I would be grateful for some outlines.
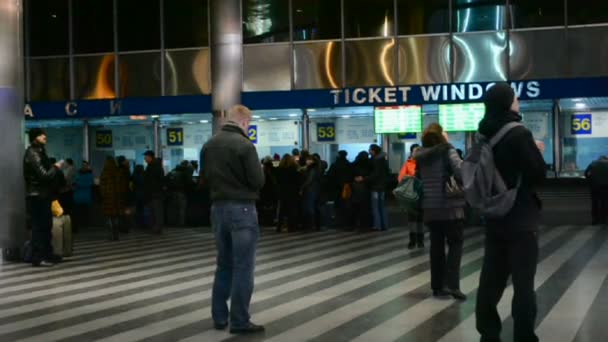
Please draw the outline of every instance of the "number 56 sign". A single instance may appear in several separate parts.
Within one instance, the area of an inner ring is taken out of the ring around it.
[[[571,135],[592,135],[592,114],[576,114],[571,116]]]

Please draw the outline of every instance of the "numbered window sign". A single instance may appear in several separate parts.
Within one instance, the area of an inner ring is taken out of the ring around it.
[[[253,144],[257,144],[258,142],[258,132],[257,125],[250,125],[248,131],[248,135],[250,140]]]
[[[317,126],[317,141],[320,142],[332,142],[336,140],[336,136],[335,125],[334,123],[318,123]]]
[[[571,135],[592,135],[592,114],[576,114],[572,115],[571,126]]]
[[[183,146],[184,142],[184,137],[183,128],[179,127],[180,128],[167,128],[166,133],[167,131],[167,145],[170,146]]]
[[[96,131],[95,140],[96,138],[96,147],[99,148],[112,148],[113,146],[113,135],[111,130],[98,130],[100,131]]]

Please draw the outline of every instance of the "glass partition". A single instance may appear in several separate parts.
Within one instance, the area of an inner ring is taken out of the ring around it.
[[[163,164],[166,173],[172,170],[176,167],[183,161],[200,163],[200,152],[202,147],[212,135],[212,114],[208,113],[202,114],[161,115],[159,119],[161,124],[161,131],[160,136],[161,140]],[[195,170],[196,176],[199,170]]]
[[[279,158],[288,153],[291,154],[294,148],[302,149],[302,111],[298,109],[285,109],[283,110],[261,110],[253,112],[253,118],[248,132],[250,140],[254,143],[260,160],[266,157],[270,157],[274,159]]]
[[[542,141],[545,147],[543,155],[544,159],[548,166],[549,170],[554,171],[554,147],[553,142],[554,126],[552,118],[553,118],[553,101],[549,100],[543,100],[539,101],[520,101],[520,109],[523,120],[523,124],[532,132],[534,140]]]
[[[583,177],[585,169],[595,160],[604,155],[608,155],[608,98],[577,98],[573,99],[564,99],[560,101],[561,108],[560,123],[562,130],[561,134],[562,140],[562,169],[559,177]]]
[[[130,117],[116,117],[92,120],[90,122],[89,136],[90,146],[91,166],[96,177],[100,175],[104,165],[106,157],[110,156],[114,157],[123,156],[130,162],[132,169],[137,165],[144,165],[144,159],[143,152],[154,149],[154,139],[153,118],[148,116],[132,116]]]
[[[370,144],[378,144],[380,140],[378,135],[375,134],[374,127],[374,107],[346,107],[344,108],[322,108],[309,110],[310,122],[309,130],[310,134],[310,149],[311,153],[319,153],[324,161],[325,160],[331,165],[336,159],[339,151],[343,150],[348,153],[347,157],[352,163],[360,152],[368,152]]]
[[[47,134],[47,138],[48,142],[46,148],[47,154],[50,158],[54,158],[58,160],[71,158],[77,168],[82,164],[83,148],[83,122],[80,120],[52,120],[26,121],[26,133],[29,129],[36,128],[43,128]],[[26,137],[26,147],[30,145]]]

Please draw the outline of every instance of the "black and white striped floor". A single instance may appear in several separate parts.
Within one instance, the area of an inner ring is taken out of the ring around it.
[[[75,256],[68,261],[51,269],[34,269],[24,264],[0,264],[0,341],[122,341],[337,341],[476,341],[474,305],[483,251],[483,237],[479,228],[466,231],[465,252],[462,262],[462,290],[471,297],[466,303],[437,300],[429,297],[429,273],[428,250],[407,251],[407,232],[402,228],[383,233],[349,233],[333,231],[314,233],[279,234],[265,231],[259,244],[256,274],[256,289],[252,303],[253,321],[267,326],[265,335],[237,337],[211,329],[210,301],[215,251],[210,231],[180,229],[159,237],[133,233],[116,243],[105,242],[100,235],[81,238],[76,242]],[[538,332],[541,341],[604,341],[608,332],[604,322],[608,314],[608,231],[592,227],[545,227],[541,234],[541,252],[537,277],[539,309]],[[512,320],[509,316],[512,290],[508,288],[499,308],[505,320],[504,341],[512,341]]]

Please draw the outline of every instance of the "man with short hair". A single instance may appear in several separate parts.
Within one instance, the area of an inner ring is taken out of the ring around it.
[[[55,181],[59,171],[63,164],[62,162],[52,164],[46,153],[45,146],[47,143],[47,136],[45,131],[37,128],[32,128],[28,133],[30,144],[25,153],[24,160],[24,175],[26,186],[26,195],[27,199],[28,213],[31,219],[32,235],[31,241],[32,251],[31,262],[34,267],[42,266],[47,267],[51,266],[55,263],[61,261],[61,258],[53,254],[51,242],[52,238],[52,224],[53,226],[51,207],[52,198],[54,191]]]
[[[493,148],[496,169],[502,177],[508,189],[517,188],[517,198],[513,207],[503,218],[486,218],[485,251],[478,292],[476,309],[477,329],[481,335],[481,342],[500,342],[502,320],[497,310],[497,306],[507,285],[508,279],[511,275],[514,292],[512,307],[512,313],[514,324],[514,342],[537,342],[538,338],[535,333],[535,325],[537,310],[534,281],[537,265],[539,249],[538,244],[538,228],[540,220],[541,203],[535,189],[546,178],[546,165],[542,155],[529,130],[522,126],[511,129]],[[503,82],[495,85],[484,95],[485,115],[479,126],[479,133],[491,140],[506,124],[523,121],[519,111],[519,103],[514,91],[509,84]]]
[[[160,160],[155,157],[155,153],[149,150],[144,153],[145,161],[147,165],[144,175],[144,198],[148,206],[152,213],[152,231],[156,234],[162,234],[164,222],[164,172]]]
[[[254,333],[263,331],[264,327],[253,324],[250,320],[249,308],[254,285],[254,276],[256,245],[259,235],[259,230],[256,203],[265,180],[256,150],[247,134],[252,115],[249,109],[239,104],[231,108],[228,114],[228,120],[221,130],[206,143],[202,150],[203,161],[202,166],[203,174],[210,187],[212,204],[211,217],[217,248],[217,266],[212,297],[212,313],[215,329],[224,330],[230,321],[230,332],[234,334]],[[230,311],[227,304],[229,298],[231,302]]]

